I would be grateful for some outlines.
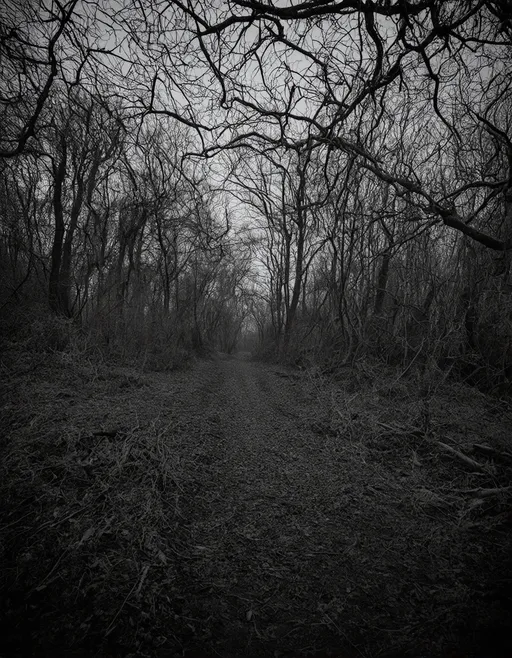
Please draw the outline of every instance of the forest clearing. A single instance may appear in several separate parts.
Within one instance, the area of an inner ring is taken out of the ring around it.
[[[4,549],[2,612],[4,623],[2,655],[9,656],[316,657],[508,657],[512,650],[510,493],[512,405],[460,385],[443,384],[421,400],[409,381],[380,376],[367,364],[333,382],[293,369],[220,354],[175,373],[147,373],[127,368],[107,368],[84,362],[72,365],[63,358],[35,357],[10,376],[2,420],[1,538]],[[479,469],[440,448],[441,440],[479,463]]]

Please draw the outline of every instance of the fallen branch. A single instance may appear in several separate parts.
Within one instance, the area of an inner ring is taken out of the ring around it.
[[[475,470],[484,471],[484,466],[475,460],[472,459],[466,455],[445,443],[438,440],[438,445],[446,451],[455,456],[469,466]]]
[[[500,452],[493,448],[489,446],[482,444],[473,444],[473,451],[478,452],[491,457],[495,459],[508,462],[512,461],[512,454],[505,452]]]
[[[510,493],[512,490],[512,486],[496,488],[478,488],[474,489],[466,490],[462,493],[475,494],[481,497],[489,497],[495,495],[501,495]]]

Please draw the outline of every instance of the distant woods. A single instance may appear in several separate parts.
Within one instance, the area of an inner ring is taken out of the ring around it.
[[[57,350],[70,344],[159,367],[173,367],[194,352],[248,348],[306,365],[318,363],[325,371],[369,357],[402,367],[448,371],[492,390],[512,378],[512,16],[507,2],[410,1],[268,3],[255,1],[161,3],[148,0],[113,5],[73,1],[66,3],[8,3],[0,30],[1,81],[0,86],[0,230],[2,331],[5,340]]]

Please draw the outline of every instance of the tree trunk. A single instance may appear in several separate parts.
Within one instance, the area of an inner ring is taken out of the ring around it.
[[[51,266],[49,280],[49,300],[50,308],[57,314],[66,314],[66,304],[62,294],[61,279],[61,269],[63,245],[65,230],[63,204],[62,197],[67,165],[67,146],[65,137],[61,136],[61,146],[62,150],[60,160],[57,166],[53,165],[54,179],[53,204],[55,223],[55,227],[52,247],[51,262]]]
[[[69,224],[65,236],[62,252],[62,258],[60,270],[60,283],[62,311],[66,316],[71,317],[72,313],[71,296],[71,276],[72,254],[72,245],[74,236],[83,202],[84,194],[84,181],[79,177],[76,196],[71,211]]]
[[[384,252],[378,275],[377,282],[377,289],[375,298],[374,311],[374,315],[381,315],[387,291],[387,283],[389,275],[389,271],[391,258],[391,250],[390,247]]]
[[[297,249],[294,284],[287,314],[284,333],[284,351],[286,352],[288,348],[294,324],[302,287],[303,271],[304,235],[302,229],[299,235]]]

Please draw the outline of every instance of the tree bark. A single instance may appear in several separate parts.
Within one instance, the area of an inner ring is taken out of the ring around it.
[[[63,203],[62,197],[67,165],[67,145],[65,135],[61,136],[61,155],[59,163],[53,166],[54,174],[53,208],[54,212],[55,225],[51,258],[51,266],[49,280],[49,300],[50,308],[57,314],[66,314],[66,309],[62,294],[61,279],[61,269],[63,245],[65,230]]]
[[[377,289],[375,298],[374,313],[376,315],[381,315],[383,308],[387,287],[391,257],[391,251],[389,247],[384,253],[378,275],[377,282]]]

